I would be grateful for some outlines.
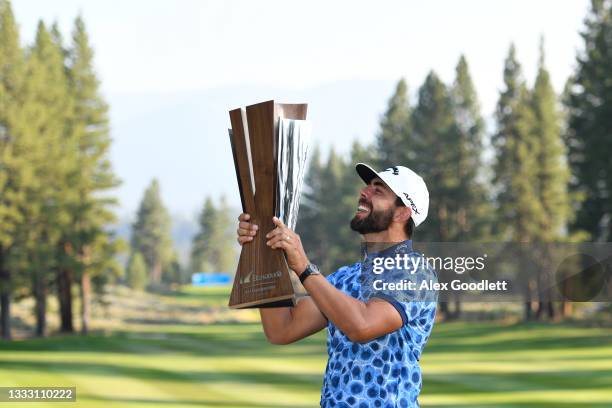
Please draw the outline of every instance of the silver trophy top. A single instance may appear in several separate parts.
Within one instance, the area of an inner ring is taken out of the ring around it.
[[[306,162],[311,136],[311,123],[305,120],[299,120],[280,118],[278,126],[277,161],[277,176],[276,214],[281,221],[294,231],[297,220],[301,192],[306,166]]]

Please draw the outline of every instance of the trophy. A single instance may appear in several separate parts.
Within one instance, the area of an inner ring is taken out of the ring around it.
[[[291,229],[295,228],[310,136],[310,123],[306,121],[307,104],[282,104],[269,101],[230,111],[231,128],[229,133],[243,212],[250,214],[250,221],[260,227],[253,241],[243,244],[229,302],[231,308],[293,307],[299,297],[306,293],[298,278],[289,268],[283,250],[273,249],[266,245],[266,234],[275,228],[271,217],[276,216]]]

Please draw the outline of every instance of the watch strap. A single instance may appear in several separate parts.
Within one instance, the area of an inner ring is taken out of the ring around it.
[[[310,276],[314,274],[315,275],[320,274],[320,273],[315,267],[314,269],[312,264],[310,264],[306,267],[305,271],[300,274],[299,278],[301,283],[304,284],[304,281]]]

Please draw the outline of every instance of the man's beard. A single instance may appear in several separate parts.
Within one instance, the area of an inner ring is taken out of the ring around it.
[[[351,229],[361,234],[382,232],[388,229],[392,222],[394,214],[394,209],[390,208],[386,210],[380,210],[376,211],[370,206],[371,209],[369,214],[365,217],[361,218],[357,215],[352,219],[350,225]]]

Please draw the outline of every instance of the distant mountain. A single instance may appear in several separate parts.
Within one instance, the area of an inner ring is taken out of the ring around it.
[[[114,168],[124,183],[116,190],[122,205],[120,213],[128,215],[134,212],[146,186],[154,176],[160,180],[163,200],[172,212],[187,217],[200,209],[206,195],[218,196],[224,193],[232,205],[239,206],[239,198],[227,132],[229,124],[228,111],[234,108],[272,99],[282,102],[309,102],[308,118],[313,124],[313,145],[320,145],[324,154],[332,146],[340,153],[348,152],[353,141],[357,139],[364,143],[372,142],[378,128],[378,122],[395,85],[394,81],[343,81],[304,90],[288,90],[250,86],[237,86],[218,89],[171,94],[140,93],[128,94],[112,94],[108,97],[111,107],[112,135],[114,140],[111,151]]]

